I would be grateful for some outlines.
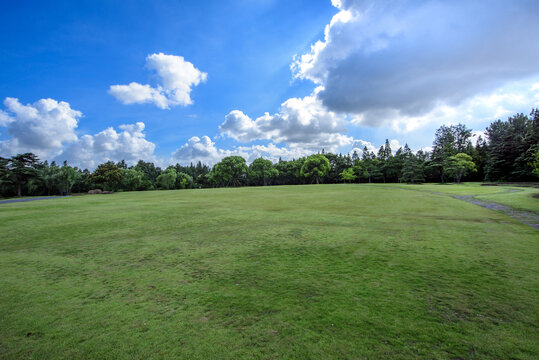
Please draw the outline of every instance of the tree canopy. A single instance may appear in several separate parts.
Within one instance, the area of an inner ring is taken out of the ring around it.
[[[100,164],[92,174],[90,177],[90,181],[97,184],[101,184],[104,190],[114,190],[121,181],[121,175],[120,168],[114,163],[109,161],[103,164]]]
[[[279,171],[274,167],[272,161],[261,158],[258,158],[253,161],[249,167],[249,174],[251,178],[257,182],[261,182],[265,187],[269,181],[273,179],[279,175]]]
[[[471,156],[467,154],[463,153],[459,153],[455,155],[448,158],[444,163],[444,172],[455,179],[455,182],[460,183],[462,176],[469,172],[473,172],[477,171],[476,166]]]
[[[290,185],[310,183],[367,182],[402,182],[413,183],[445,181],[536,181],[539,177],[539,109],[533,109],[529,115],[515,114],[505,121],[496,120],[487,127],[484,137],[479,135],[474,146],[471,141],[471,130],[462,124],[447,126],[443,125],[436,131],[431,152],[418,151],[414,153],[408,145],[393,150],[388,139],[376,152],[366,147],[351,154],[336,154],[322,150],[322,153],[290,160],[280,160],[275,163],[265,158],[257,158],[248,167],[245,159],[240,156],[226,156],[212,167],[199,161],[186,166],[176,164],[164,170],[152,163],[141,160],[134,165],[122,160],[116,163],[110,161],[99,165],[92,171],[71,166],[66,162],[60,167],[54,162],[40,161],[34,153],[18,154],[8,158],[0,158],[0,196],[45,195],[87,191],[99,187],[105,190],[120,190],[185,189],[205,187],[257,185]]]
[[[218,163],[214,167],[212,171],[212,180],[224,186],[229,186],[231,185],[235,187],[240,185],[244,177],[246,177],[248,170],[245,159],[240,156],[229,156],[224,158]]]
[[[328,159],[324,155],[320,154],[316,154],[308,157],[303,164],[301,168],[301,175],[306,178],[310,179],[317,184],[319,184],[321,178],[329,172],[330,168],[330,164]]]
[[[168,190],[174,187],[178,174],[174,168],[173,167],[169,167],[161,174],[157,177],[157,183],[161,186]]]

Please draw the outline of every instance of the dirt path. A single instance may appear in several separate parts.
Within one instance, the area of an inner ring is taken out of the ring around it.
[[[461,200],[489,209],[501,212],[510,217],[518,221],[535,229],[539,230],[539,213],[535,212],[512,208],[508,206],[493,202],[489,202],[478,199],[473,195],[457,195],[440,192],[424,190],[399,187],[394,187],[399,189],[432,193],[437,195],[448,196]],[[517,189],[505,189],[498,193],[509,193],[522,191]]]
[[[452,197],[458,199],[486,208],[493,210],[502,212],[508,216],[513,218],[520,222],[539,230],[539,214],[534,212],[516,209],[512,208],[508,206],[492,202],[487,202],[476,198],[472,195],[448,195]],[[511,188],[509,192],[519,191],[515,190],[511,191]]]
[[[66,196],[57,196],[43,197],[35,198],[19,199],[1,200],[0,203],[1,204],[13,203],[20,202],[34,201],[41,200],[56,199],[61,198],[70,197],[70,195]]]

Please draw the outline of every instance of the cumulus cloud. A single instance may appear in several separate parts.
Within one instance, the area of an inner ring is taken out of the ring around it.
[[[352,148],[352,152],[356,151],[361,154],[362,153],[364,148],[367,147],[368,152],[369,151],[375,152],[378,150],[377,149],[371,142],[359,139],[357,139],[353,141]]]
[[[0,111],[0,126],[6,127],[11,139],[0,142],[0,154],[7,156],[25,152],[32,152],[41,157],[49,157],[59,154],[64,144],[76,141],[78,136],[74,133],[78,123],[78,119],[82,116],[81,112],[71,108],[69,103],[48,98],[39,100],[32,104],[22,105],[17,98],[8,97],[3,101],[7,111]]]
[[[394,153],[399,149],[402,147],[405,147],[397,139],[394,139],[390,140],[390,146],[391,148],[393,153]]]
[[[173,153],[172,161],[178,162],[181,164],[186,165],[200,161],[207,164],[213,165],[225,157],[234,155],[241,156],[246,159],[249,164],[255,159],[261,157],[276,162],[281,158],[286,159],[298,158],[303,156],[310,155],[310,152],[300,149],[291,149],[284,147],[279,147],[272,143],[265,145],[239,146],[229,150],[221,149],[216,147],[214,142],[207,136],[197,137],[195,136],[190,139]]]
[[[183,145],[174,152],[173,159],[177,161],[181,164],[188,164],[191,162],[201,161],[203,163],[214,164],[227,155],[223,155],[223,150],[217,149],[214,142],[207,136],[203,136],[200,138],[196,136],[193,136]]]
[[[275,163],[280,159],[286,160],[297,159],[301,157],[307,156],[312,154],[312,152],[302,148],[293,148],[279,147],[272,143],[265,145],[253,145],[248,147],[242,146],[237,147],[235,150],[238,154],[244,157],[249,163],[260,157],[270,160]]]
[[[480,136],[483,140],[489,139],[488,138],[486,134],[486,131],[476,130],[477,131],[472,131],[472,134],[470,140],[472,143],[472,145],[476,146]]]
[[[308,53],[296,58],[291,66],[296,78],[309,79],[324,86],[317,96],[330,111],[361,115],[357,122],[370,126],[381,126],[390,118],[419,118],[434,111],[442,113],[472,96],[488,92],[513,80],[524,79],[539,73],[536,60],[539,56],[539,24],[534,17],[539,11],[539,2],[530,0],[480,2],[459,0],[453,1],[360,1],[334,0],[333,4],[340,10],[326,27],[324,39],[315,43]]]
[[[120,132],[110,127],[94,135],[83,135],[77,141],[72,144],[61,154],[56,158],[60,161],[67,160],[70,164],[85,168],[93,169],[99,164],[108,161],[116,161],[124,160],[129,164],[135,164],[140,158],[149,161],[155,160],[154,152],[155,144],[146,140],[144,132],[145,124],[140,121],[135,124],[119,125]]]
[[[10,117],[8,113],[2,110],[0,110],[0,126],[2,127],[6,127],[7,125],[8,124],[14,121],[15,120],[11,117]]]
[[[527,112],[533,107],[539,106],[539,88],[534,89],[533,84],[534,78],[510,83],[489,93],[473,96],[454,106],[450,106],[446,104],[439,104],[426,113],[418,115],[406,115],[395,109],[378,110],[369,112],[369,116],[362,114],[354,116],[351,121],[355,126],[387,126],[399,133],[407,133],[418,129],[428,124],[435,125],[464,123],[472,127],[481,125],[497,119],[503,119],[517,112]]]
[[[279,112],[273,115],[266,113],[254,120],[239,110],[232,111],[225,117],[225,121],[220,125],[219,130],[221,134],[242,142],[249,142],[255,140],[270,140],[277,143],[285,143],[292,148],[300,149],[324,149],[332,151],[338,147],[352,143],[352,137],[343,134],[347,129],[347,122],[344,117],[326,109],[317,98],[317,93],[323,89],[318,87],[314,93],[303,98],[290,98],[282,104]]]
[[[161,90],[153,88],[149,85],[142,85],[132,81],[129,85],[115,85],[111,86],[109,92],[124,104],[145,103],[154,103],[158,108],[165,109],[169,107],[168,99],[163,94]]]
[[[167,109],[171,107],[179,105],[186,106],[193,103],[190,95],[192,88],[202,82],[206,81],[207,73],[202,72],[194,66],[191,62],[185,61],[182,56],[168,55],[161,53],[155,53],[147,56],[146,61],[146,67],[151,70],[155,71],[160,80],[160,84],[154,87],[133,82],[127,85],[111,85],[108,92],[124,104],[145,103],[152,103],[162,109]]]

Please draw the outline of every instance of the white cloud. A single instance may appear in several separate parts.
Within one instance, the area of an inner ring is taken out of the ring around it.
[[[48,98],[39,100],[32,104],[22,105],[17,98],[8,97],[3,101],[7,111],[0,111],[0,126],[6,127],[11,139],[0,142],[0,154],[7,156],[25,152],[32,152],[41,157],[50,157],[59,153],[65,143],[77,141],[75,130],[78,124],[78,120],[83,114],[79,111],[71,109],[69,103]]]
[[[332,1],[340,10],[326,27],[323,41],[316,42],[308,53],[296,58],[291,66],[296,78],[309,79],[325,87],[317,96],[331,111],[362,115],[357,121],[364,125],[382,126],[391,118],[402,118],[400,127],[409,131],[429,120],[430,116],[447,116],[446,112],[469,98],[492,90],[509,82],[531,77],[539,73],[536,60],[539,56],[539,23],[535,19],[539,6],[536,1],[501,1],[488,3],[489,11],[484,11],[485,3],[461,0],[449,1],[397,1],[393,2],[373,1],[344,1]]]
[[[377,153],[377,149],[376,148],[371,142],[359,139],[355,139],[352,144],[351,150],[347,153],[352,154],[355,152],[360,156],[363,154],[363,151],[366,146],[369,152],[370,151],[374,152],[375,154]]]
[[[183,165],[186,165],[200,161],[207,164],[213,165],[225,157],[234,155],[241,156],[249,163],[255,159],[261,157],[277,162],[280,157],[285,160],[309,155],[312,153],[301,149],[293,148],[279,147],[272,143],[265,145],[239,146],[229,150],[221,149],[216,147],[214,142],[207,136],[198,137],[194,136],[186,143],[176,150],[173,154],[171,162],[178,162]]]
[[[132,81],[129,85],[111,85],[109,92],[121,102],[127,105],[137,103],[154,103],[158,108],[165,109],[169,107],[168,100],[163,94],[160,89],[155,89],[148,85],[142,85]]]
[[[272,143],[265,145],[253,145],[249,147],[241,146],[234,149],[234,152],[241,156],[243,156],[247,161],[249,163],[253,161],[257,158],[263,157],[264,159],[268,159],[275,163],[280,159],[287,160],[296,159],[305,156],[312,155],[312,152],[301,148],[293,148],[279,147]]]
[[[124,160],[129,164],[133,164],[142,159],[148,161],[152,161],[156,160],[154,154],[155,144],[146,140],[143,131],[146,125],[140,121],[135,124],[123,125],[118,126],[122,132],[117,132],[114,128],[110,127],[94,135],[83,135],[74,143],[70,146],[61,154],[56,158],[60,161],[67,160],[70,164],[84,168],[94,169],[98,164],[108,161],[116,161]]]
[[[369,151],[374,151],[378,150],[376,148],[371,142],[359,139],[355,139],[353,143],[353,148],[355,149],[359,149],[362,151],[366,146]]]
[[[190,95],[192,88],[207,79],[207,73],[202,72],[191,63],[184,60],[183,56],[168,55],[161,53],[155,53],[147,56],[146,61],[146,67],[151,70],[155,70],[162,83],[154,87],[147,85],[143,85],[136,82],[132,82],[128,85],[111,85],[108,92],[124,104],[145,103],[154,103],[158,108],[165,109],[179,105],[186,106],[193,103]]]
[[[223,155],[223,150],[217,149],[214,142],[207,136],[202,136],[201,138],[194,136],[189,139],[187,143],[183,145],[174,152],[173,159],[181,164],[185,164],[186,165],[192,162],[196,162],[200,161],[206,164],[216,164],[220,159],[227,155]]]
[[[10,117],[8,113],[3,111],[4,110],[0,110],[0,127],[5,127],[10,123],[14,121],[16,121],[11,117]]]
[[[508,83],[492,92],[471,97],[454,106],[440,103],[424,114],[418,115],[405,115],[394,109],[389,109],[365,112],[352,118],[351,123],[357,126],[388,126],[393,130],[399,133],[408,133],[423,127],[428,124],[435,125],[463,123],[472,127],[479,126],[497,119],[503,119],[518,112],[526,112],[539,105],[539,88],[534,89],[532,85],[536,79]]]
[[[225,120],[219,127],[220,133],[241,142],[247,142],[255,140],[270,140],[277,143],[286,143],[290,148],[301,149],[314,149],[319,150],[323,148],[331,152],[340,146],[352,143],[352,138],[341,133],[347,131],[347,122],[344,117],[327,110],[318,100],[316,95],[322,88],[317,88],[314,93],[303,98],[290,98],[282,104],[279,112],[273,115],[267,113],[253,120],[241,111],[235,110],[225,116]]]
[[[393,153],[394,153],[402,147],[404,147],[404,145],[400,144],[400,143],[397,139],[393,139],[391,140],[390,141],[390,146]]]
[[[471,141],[473,146],[476,146],[477,142],[480,136],[483,140],[487,140],[486,131],[477,130],[472,132],[470,140]]]

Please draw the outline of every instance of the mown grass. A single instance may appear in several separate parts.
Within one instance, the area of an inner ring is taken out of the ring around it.
[[[506,191],[508,192],[494,194],[484,195],[477,196],[477,198],[482,200],[495,202],[512,207],[518,209],[533,211],[539,214],[539,189],[535,188],[511,188],[512,192]]]
[[[471,195],[481,200],[498,203],[517,209],[531,211],[539,213],[539,189],[530,187],[499,185],[501,186],[482,186],[481,183],[465,183],[463,184],[423,184],[419,185],[397,184],[369,184],[369,186],[378,186],[393,187],[453,195]]]
[[[498,213],[442,195],[396,188],[355,185],[313,185],[284,187],[163,191],[77,197],[0,206],[0,358],[68,359],[79,358],[121,359],[180,358],[198,359],[237,358],[394,358],[500,358],[533,359],[539,356],[537,328],[539,311],[538,246],[537,232]]]

